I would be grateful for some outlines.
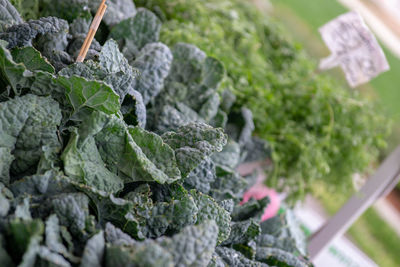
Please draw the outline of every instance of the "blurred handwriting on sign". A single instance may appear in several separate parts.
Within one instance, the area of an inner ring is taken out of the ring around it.
[[[390,69],[385,56],[379,44],[374,36],[364,22],[361,16],[355,12],[350,12],[340,16],[324,25],[319,30],[324,41],[332,53],[329,57],[321,60],[319,68],[323,70],[329,69],[338,66],[342,68],[351,87],[355,87],[369,81],[381,73]]]

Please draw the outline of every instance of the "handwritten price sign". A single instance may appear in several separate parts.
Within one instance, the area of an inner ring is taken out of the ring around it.
[[[379,44],[374,36],[364,22],[361,16],[355,12],[350,12],[340,16],[326,24],[319,29],[321,35],[325,43],[332,53],[329,57],[321,60],[319,68],[323,70],[329,69],[338,66],[342,68],[345,73],[347,81],[352,88],[369,81],[381,73],[390,69],[389,65],[383,52]]]

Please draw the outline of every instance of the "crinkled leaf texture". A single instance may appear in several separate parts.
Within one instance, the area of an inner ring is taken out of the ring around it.
[[[7,30],[10,26],[22,23],[23,21],[19,13],[11,3],[7,0],[0,0],[0,32]]]
[[[123,55],[119,50],[117,43],[113,40],[109,40],[104,45],[99,55],[99,61],[96,62],[89,60],[84,63],[78,63],[71,65],[60,72],[60,74],[69,77],[76,75],[91,80],[101,81],[111,87],[115,93],[119,95],[120,101],[121,103],[127,94],[133,91],[133,83],[136,76],[136,72],[129,64]],[[140,101],[139,97],[136,101]]]
[[[149,103],[153,98],[159,94],[164,85],[164,80],[168,75],[172,61],[172,54],[169,48],[165,45],[161,43],[150,43],[145,46],[140,52],[137,58],[132,64],[133,67],[139,70],[140,74],[138,78],[135,82],[134,88],[142,94],[143,98],[145,104]]]
[[[264,263],[254,261],[247,258],[244,255],[237,251],[233,249],[226,247],[217,247],[216,250],[217,255],[215,255],[221,259],[219,261],[217,258],[216,262],[222,261],[226,264],[223,266],[228,266],[247,267],[266,267],[270,266]]]
[[[215,220],[219,230],[218,237],[218,243],[220,243],[229,237],[231,229],[230,223],[231,221],[230,214],[216,203],[215,200],[208,196],[194,190],[190,191],[195,200],[197,206],[199,210],[197,217],[197,223],[202,223],[209,220]]]
[[[8,48],[12,48],[17,47],[32,46],[32,40],[36,38],[39,34],[43,35],[49,33],[56,33],[61,31],[68,25],[66,21],[55,17],[46,17],[36,20],[30,20],[26,22],[11,26],[12,27],[7,28],[5,32],[0,33],[0,38],[8,42]]]
[[[168,132],[162,135],[163,140],[172,147],[175,151],[179,167],[183,176],[186,176],[193,170],[208,156],[215,152],[220,152],[227,141],[227,137],[224,133],[222,129],[212,127],[203,123],[191,123],[181,127],[175,132]]]
[[[154,13],[146,9],[142,8],[137,11],[135,16],[121,22],[117,25],[113,27],[111,32],[110,37],[118,41],[124,42],[124,53],[129,59],[138,55],[140,50],[147,44],[151,43],[158,42],[161,28],[161,22]]]
[[[181,178],[177,165],[174,152],[159,136],[153,133],[146,131],[139,127],[128,127],[124,121],[115,116],[107,116],[105,113],[95,112],[86,118],[79,130],[80,136],[84,142],[93,138],[94,142],[91,143],[92,152],[98,150],[100,156],[108,169],[130,181],[156,181],[159,183],[171,183]]]
[[[154,240],[148,240],[128,246],[122,246],[112,245],[107,247],[106,257],[106,266],[120,267],[125,266],[147,266],[151,267],[162,266],[175,266],[179,267],[190,266],[206,266],[210,261],[216,244],[218,233],[218,228],[214,221],[208,221],[196,226],[188,226],[179,233],[170,238],[164,237]]]
[[[28,94],[24,96],[15,98],[6,102],[0,103],[0,157],[8,157],[8,160],[0,163],[1,177],[1,181],[8,185],[10,178],[10,172],[16,174],[20,174],[30,170],[32,167],[34,170],[43,154],[43,147],[46,146],[52,149],[53,153],[57,153],[61,147],[57,135],[57,127],[61,121],[61,114],[58,103],[49,97],[40,97]],[[14,159],[10,167],[11,160],[9,159]]]
[[[189,85],[193,83],[199,83],[201,79],[203,64],[206,58],[206,54],[194,45],[183,43],[177,43],[173,48],[172,53],[174,58],[171,69],[168,79],[174,81]]]
[[[66,77],[60,76],[57,80],[58,83],[65,88],[66,94],[73,108],[73,116],[78,114],[86,107],[103,112],[107,114],[113,114],[118,112],[120,107],[119,100],[119,96],[107,85],[101,82],[95,81],[90,81],[84,78],[76,76]]]

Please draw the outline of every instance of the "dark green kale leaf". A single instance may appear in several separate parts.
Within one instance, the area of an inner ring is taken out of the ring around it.
[[[82,183],[100,190],[110,193],[115,193],[123,189],[123,180],[115,174],[108,170],[105,165],[97,148],[94,137],[89,137],[83,140],[80,139],[78,134],[74,133],[70,138],[70,140],[61,157],[64,164],[64,170],[66,174],[77,182]]]
[[[203,66],[201,84],[207,86],[205,87],[217,89],[225,76],[225,69],[223,65],[220,61],[215,58],[211,57],[207,57],[204,62]]]
[[[10,189],[14,194],[16,196],[22,196],[26,195],[37,196],[43,196],[47,197],[55,195],[62,193],[71,192],[76,192],[75,187],[71,183],[71,181],[68,177],[64,176],[62,172],[54,170],[50,170],[42,174],[37,174],[30,176],[26,176],[16,181],[10,185]]]
[[[172,61],[172,54],[169,48],[165,45],[161,43],[149,43],[143,47],[134,62],[132,62],[132,66],[140,71],[140,75],[135,82],[134,88],[142,94],[143,98],[145,104],[147,104],[156,97],[164,86],[164,80],[168,75]]]
[[[279,247],[284,250],[291,253],[299,253],[302,255],[307,255],[307,250],[306,239],[304,234],[300,227],[300,225],[292,211],[288,210],[285,213],[272,218],[261,223],[262,233],[264,235],[266,234],[274,237],[278,240],[274,243],[281,244]],[[258,241],[258,246],[266,246],[261,236]]]
[[[0,183],[0,217],[4,217],[7,216],[11,206],[11,203],[10,203],[14,197],[11,191],[6,187],[5,187],[3,183]]]
[[[188,124],[194,122],[204,123],[204,120],[193,110],[184,104],[182,103],[178,103],[173,106],[169,105],[165,105],[160,108],[154,108],[149,111],[149,128],[161,134],[170,131],[175,131],[180,127]],[[157,104],[154,106],[158,107]]]
[[[29,94],[24,96],[15,98],[6,102],[0,103],[0,149],[0,157],[6,157],[10,159],[0,163],[1,175],[1,181],[8,185],[11,174],[20,174],[30,170],[31,168],[35,169],[43,153],[42,147],[46,145],[52,148],[53,153],[56,153],[62,148],[57,136],[57,127],[60,123],[61,119],[61,115],[58,103],[49,97],[39,97]],[[13,160],[10,166],[11,158]]]
[[[219,230],[218,233],[218,243],[221,243],[229,237],[231,230],[230,222],[231,220],[230,215],[225,209],[221,207],[216,203],[214,199],[207,195],[201,193],[191,189],[190,194],[194,197],[198,210],[197,219],[197,223],[203,223],[209,220],[215,220]]]
[[[57,0],[56,5],[53,0],[41,0],[40,4],[41,6],[41,16],[54,16],[59,17],[68,21],[71,22],[81,14],[85,8],[85,6],[87,10],[89,0]]]
[[[174,46],[172,50],[173,56],[173,60],[170,73],[168,80],[172,81],[179,82],[186,85],[190,85],[194,83],[199,83],[201,80],[203,64],[206,58],[206,54],[194,45],[183,43],[179,43]]]
[[[146,128],[147,118],[146,107],[143,101],[142,95],[137,91],[133,89],[127,93],[121,106],[121,112],[124,116],[124,118],[125,122],[129,125],[137,125],[142,128]]]
[[[136,15],[132,18],[127,19],[121,22],[112,28],[110,35],[110,37],[120,42],[124,43],[123,53],[124,53],[130,61],[135,58],[146,44],[158,42],[161,28],[161,22],[154,13],[146,9],[142,8],[137,11]]]
[[[242,197],[244,192],[248,187],[248,182],[235,171],[231,169],[217,165],[216,170],[217,178],[213,184],[211,184],[211,189],[210,195],[218,200],[223,200],[232,198],[235,202],[239,202]]]
[[[179,167],[184,177],[186,176],[194,169],[208,156],[215,152],[220,152],[226,143],[227,137],[221,128],[214,128],[208,125],[201,123],[191,123],[181,127],[175,132],[167,132],[162,135],[163,140],[174,149]]]
[[[63,242],[64,241],[63,232],[67,232],[65,226],[60,226],[58,216],[54,214],[48,217],[45,223],[45,244],[47,249],[53,253],[57,253],[68,259],[73,263],[77,263],[81,260],[72,254],[74,252],[65,246]]]
[[[14,48],[11,52],[13,60],[17,63],[23,63],[26,68],[27,69],[31,71],[42,71],[46,72],[51,73],[53,74],[55,71],[54,67],[43,57],[42,56],[39,51],[32,47],[24,47],[22,48]]]
[[[257,247],[256,259],[259,261],[275,266],[280,266],[303,267],[308,267],[311,265],[305,261],[304,261],[298,257],[286,251],[277,248]]]
[[[264,263],[251,260],[245,257],[244,255],[237,251],[233,249],[226,247],[217,247],[216,250],[217,255],[218,255],[225,264],[225,266],[240,267],[267,267],[270,266]],[[220,262],[220,260],[216,260],[216,262]]]
[[[169,251],[173,258],[174,266],[206,266],[210,261],[216,245],[217,244],[218,230],[217,224],[211,220],[205,221],[196,226],[189,226],[185,228],[179,233],[170,238],[163,237],[156,240],[156,241],[160,246]]]
[[[74,75],[80,76],[90,80],[102,81],[113,89],[114,92],[118,94],[120,98],[120,102],[122,102],[126,94],[133,90],[133,83],[137,73],[132,68],[121,52],[119,50],[117,43],[113,40],[109,40],[104,45],[99,55],[99,61],[95,62],[90,60],[83,63],[76,63],[62,70],[60,74],[64,76],[70,77]]]
[[[26,266],[33,266],[36,258],[36,255],[38,251],[40,242],[42,241],[42,235],[44,231],[44,226],[43,222],[39,219],[32,220],[12,219],[6,228],[7,245],[10,255],[13,259],[15,261],[23,265],[26,264]]]
[[[237,141],[241,147],[251,140],[251,137],[255,127],[254,125],[252,112],[248,108],[242,107],[239,114],[233,113],[230,114],[226,130],[230,137]]]
[[[252,162],[261,161],[271,157],[271,152],[272,154],[271,148],[268,142],[264,140],[257,137],[253,137],[247,142],[246,142],[242,148],[242,157],[244,158],[243,162]]]
[[[11,3],[7,0],[0,0],[0,32],[3,32],[7,30],[10,26],[19,24],[23,23],[23,21],[19,13]]]
[[[247,202],[241,205],[236,205],[231,215],[232,216],[232,220],[236,221],[240,221],[247,220],[251,218],[253,218],[257,219],[261,222],[261,217],[263,214],[270,201],[268,197],[266,197],[259,200],[254,200],[256,199],[252,198]]]
[[[181,267],[186,266],[206,266],[211,259],[217,240],[218,228],[214,221],[207,221],[197,226],[187,226],[179,233],[170,238],[164,237],[154,240],[149,239],[143,242],[138,242],[129,246],[108,245],[106,252],[106,266],[120,267],[125,266],[146,266],[151,267],[164,266],[168,267],[177,266]]]
[[[119,96],[107,85],[101,82],[95,81],[90,81],[84,78],[76,76],[66,77],[61,76],[56,79],[58,84],[65,88],[65,92],[73,109],[73,114],[72,112],[71,117],[79,118],[81,116],[80,113],[86,109],[84,108],[89,108],[103,112],[107,114],[113,114],[118,112],[120,108],[119,100]]]
[[[233,139],[228,139],[228,142],[221,152],[213,154],[212,158],[215,164],[226,167],[231,169],[235,169],[238,165],[240,162],[240,154],[241,150],[239,144],[232,140]]]
[[[208,194],[210,190],[210,184],[214,182],[216,178],[215,163],[208,157],[200,163],[193,171],[191,171],[186,179],[184,179],[184,186],[187,188],[192,189],[196,189],[196,190],[205,194]]]
[[[128,181],[156,181],[160,183],[171,183],[181,178],[177,165],[174,152],[158,135],[144,130],[139,127],[128,127],[124,121],[115,116],[110,116],[100,113],[92,113],[84,122],[79,130],[79,134],[83,140],[93,135],[101,157],[108,169],[123,177]]]
[[[227,245],[244,244],[249,242],[253,240],[259,235],[261,231],[260,226],[256,219],[251,218],[251,219],[245,221],[235,222],[232,223],[229,237],[221,244],[223,245]]]
[[[136,243],[136,241],[131,237],[120,229],[116,227],[112,224],[108,222],[105,226],[105,238],[108,244],[109,243],[115,245],[132,245]]]
[[[103,262],[103,258],[105,250],[105,244],[104,233],[103,231],[99,231],[99,233],[98,233],[93,236],[88,240],[84,249],[81,261],[80,266],[85,267],[96,267],[101,266]]]
[[[81,193],[66,193],[54,196],[48,200],[51,204],[51,205],[54,212],[60,220],[60,224],[67,227],[73,234],[82,237],[86,234],[86,228],[89,217],[89,198],[85,194]]]
[[[112,245],[107,245],[106,252],[105,267],[134,267],[138,266],[155,267],[161,266],[166,267],[174,267],[174,262],[172,256],[167,249],[162,248],[161,246],[153,242],[149,241],[130,246]]]
[[[43,35],[49,33],[57,33],[64,30],[68,24],[67,22],[61,19],[54,17],[45,17],[38,20],[30,20],[26,22],[15,25],[8,28],[4,32],[0,33],[0,38],[8,42],[8,48],[21,47],[28,46],[32,46],[32,40],[36,38],[39,35]]]
[[[5,88],[6,86],[10,86],[13,90],[14,94],[18,95],[21,93],[21,89],[24,88],[29,87],[30,82],[29,78],[32,77],[32,73],[26,69],[26,68],[23,64],[15,62],[9,50],[6,48],[7,44],[5,41],[0,40],[0,69],[1,85]],[[4,88],[1,88],[0,92],[3,92]]]

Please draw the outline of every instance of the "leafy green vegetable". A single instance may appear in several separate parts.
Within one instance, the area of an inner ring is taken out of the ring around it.
[[[61,115],[58,103],[51,98],[47,97],[38,97],[34,95],[27,95],[15,98],[6,102],[0,103],[0,119],[1,125],[0,139],[1,155],[6,156],[10,159],[14,159],[10,167],[11,160],[6,160],[6,162],[1,164],[3,169],[2,174],[1,181],[8,185],[10,172],[14,174],[20,174],[29,171],[37,165],[43,153],[42,147],[45,145],[53,149],[53,153],[57,153],[61,148],[56,133],[57,127],[60,123],[61,119]]]
[[[222,130],[213,128],[205,124],[195,123],[180,127],[176,132],[168,132],[162,135],[163,140],[175,150],[178,164],[183,176],[187,175],[208,156],[217,151],[221,151],[226,142],[226,137]]]
[[[242,177],[233,169],[242,162],[252,133],[251,111],[246,111],[238,122],[229,117],[229,127],[233,128],[235,136],[227,136],[223,128],[216,128],[206,123],[226,127],[231,107],[218,93],[227,76],[223,64],[215,58],[209,57],[194,45],[181,43],[173,49],[177,57],[173,58],[170,48],[157,40],[162,22],[148,10],[139,9],[135,16],[133,4],[125,0],[109,0],[110,15],[101,26],[100,35],[102,46],[95,40],[89,52],[89,59],[82,63],[72,62],[85,37],[97,1],[76,0],[51,2],[44,0],[39,3],[42,14],[56,14],[63,17],[16,23],[0,34],[16,47],[8,51],[6,41],[0,40],[0,265],[11,266],[220,266],[265,266],[262,262],[275,260],[280,264],[306,262],[299,257],[305,253],[296,230],[268,231],[280,227],[296,227],[290,217],[281,225],[274,219],[260,224],[260,216],[268,203],[267,199],[250,201],[240,207],[243,192],[251,185],[252,181]],[[106,40],[109,32],[121,34],[118,41]],[[134,29],[125,29],[126,24],[133,23]],[[50,21],[60,24],[48,25]],[[26,30],[28,35],[20,37]]]
[[[56,33],[62,30],[65,26],[67,22],[63,20],[53,17],[48,17],[37,20],[32,20],[12,26],[8,28],[4,32],[0,33],[0,38],[8,42],[8,48],[13,48],[19,46],[28,46],[32,45],[32,40],[38,36],[39,34],[43,35],[49,33]]]
[[[125,44],[124,53],[128,55],[132,55],[137,56],[142,48],[147,44],[158,42],[159,38],[159,34],[161,29],[161,23],[157,16],[148,10],[144,9],[140,9],[133,18],[128,19],[123,21],[114,27],[113,27],[111,32],[110,37],[118,41],[123,41]]]
[[[54,67],[49,64],[47,60],[41,56],[40,52],[35,49],[32,47],[26,47],[22,48],[16,48],[11,51],[12,57],[15,62],[19,63],[23,63],[28,70],[33,71],[42,71],[50,73],[54,73],[55,72]]]
[[[170,49],[162,43],[150,43],[143,47],[135,61],[131,64],[134,68],[138,69],[141,74],[136,81],[135,85],[135,89],[141,93],[143,97],[144,103],[147,104],[160,92],[164,85],[164,80],[168,75],[172,61],[172,55]]]
[[[21,17],[20,15],[13,5],[7,0],[1,0],[0,3],[0,31],[2,32],[6,30],[9,27],[13,25],[19,24],[23,22]]]
[[[69,100],[73,108],[73,112],[72,116],[78,114],[86,107],[101,111],[107,114],[112,114],[117,112],[120,108],[119,101],[119,97],[110,87],[105,84],[100,83],[93,81],[89,81],[84,78],[76,76],[69,77],[64,77],[60,76],[57,81],[60,85],[64,87]]]
[[[378,107],[355,91],[344,88],[330,78],[328,74],[315,74],[316,63],[307,56],[299,44],[292,41],[279,23],[255,7],[251,1],[231,0],[169,0],[137,0],[135,5],[147,8],[158,14],[164,21],[160,40],[169,46],[174,46],[180,49],[173,49],[174,61],[170,76],[181,83],[200,79],[200,63],[205,59],[205,54],[195,53],[193,48],[182,46],[182,42],[194,44],[206,53],[220,60],[226,68],[227,77],[222,81],[221,91],[227,89],[233,91],[237,100],[232,108],[235,113],[240,113],[240,109],[245,106],[253,112],[257,136],[267,140],[273,149],[272,155],[275,165],[273,176],[266,181],[273,187],[290,192],[288,198],[294,200],[304,197],[315,181],[321,181],[338,190],[351,190],[351,176],[357,172],[363,172],[377,156],[380,150],[385,144],[385,137],[388,133],[389,124]],[[222,110],[228,113],[231,109],[232,98],[226,99],[226,93],[222,99]],[[280,179],[285,179],[285,183],[279,183]]]

